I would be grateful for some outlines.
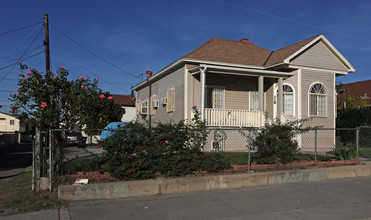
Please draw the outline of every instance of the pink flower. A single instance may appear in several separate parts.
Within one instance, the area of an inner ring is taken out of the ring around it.
[[[86,76],[87,81],[89,78],[89,76]]]
[[[58,78],[56,77],[58,76],[54,76],[54,79]]]
[[[10,93],[9,96],[12,96],[12,93]]]
[[[196,109],[197,108],[196,104],[195,106],[192,106],[192,109]]]
[[[102,93],[99,97],[102,99],[105,97]]]
[[[81,79],[85,78],[83,77],[81,73],[78,78]]]
[[[99,78],[97,76],[96,81],[99,82]]]
[[[31,70],[30,72],[29,72],[25,75],[30,76],[32,75],[32,74]]]
[[[14,111],[14,108],[12,106],[11,111]]]
[[[86,87],[82,84],[81,87],[83,89]]]
[[[22,63],[20,60],[19,62],[20,66]]]
[[[65,68],[62,66],[59,68],[62,70]]]
[[[20,91],[17,91],[18,96],[20,93]]]
[[[46,102],[42,102],[41,105],[42,108],[44,108],[48,105],[47,104]]]
[[[114,97],[111,96],[109,96],[108,99],[110,100]]]

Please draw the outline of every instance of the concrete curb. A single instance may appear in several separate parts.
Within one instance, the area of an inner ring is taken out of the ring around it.
[[[319,168],[300,170],[281,171],[254,173],[222,174],[214,175],[198,176],[175,178],[161,178],[149,180],[103,183],[91,184],[82,187],[67,185],[58,185],[58,198],[62,200],[72,201],[83,200],[104,199],[123,198],[145,196],[165,194],[178,193],[194,192],[211,190],[228,189],[256,186],[291,183],[308,182],[328,180],[342,178],[371,176],[371,164],[367,163],[362,165],[345,166],[339,167]]]

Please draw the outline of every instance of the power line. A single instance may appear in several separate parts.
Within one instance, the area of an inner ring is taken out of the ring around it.
[[[361,40],[366,40],[355,36],[339,32],[329,29],[325,28],[321,28],[321,27],[302,22],[284,17],[275,15],[273,14],[258,10],[250,8],[236,4],[229,2],[228,2],[221,0],[215,0],[221,3],[235,7],[242,9],[248,10],[253,12],[267,16],[273,17],[274,18],[283,20],[287,21],[301,25],[324,31],[330,32],[348,37]]]
[[[29,27],[30,27],[34,26],[43,22],[37,22],[37,23],[29,25],[22,27],[9,31],[1,33],[0,36],[11,33],[25,29]]]
[[[100,59],[108,64],[121,71],[127,74],[128,74],[133,77],[138,78],[140,77],[127,71],[117,66],[109,61],[98,55],[93,52],[82,45],[76,41],[74,40],[69,36],[65,33],[59,29],[54,25],[50,23],[51,26],[70,40],[76,44],[80,47],[85,50],[99,59]]]
[[[42,27],[36,36],[26,49],[22,55],[18,60],[18,62],[20,61],[27,52],[29,49],[33,44],[37,38],[40,34],[43,29]],[[4,79],[13,69],[17,64],[16,62],[12,67],[0,80],[0,82],[4,80]]]
[[[0,90],[0,92],[17,92],[14,90]]]
[[[18,59],[14,60],[11,60],[14,62],[8,61],[12,63],[8,65],[3,67],[0,67],[0,71],[1,70],[5,69],[15,64],[18,64],[19,62],[20,61],[24,61],[36,56],[40,54],[44,53],[44,51],[41,51],[37,53],[29,56],[20,60]]]
[[[8,54],[10,55],[0,57],[0,60],[6,60],[8,58],[15,57],[13,56],[18,56],[19,54],[19,52],[15,52],[17,53]],[[44,46],[42,45],[44,44],[40,44],[40,45],[35,47],[32,49],[27,52],[30,53]]]
[[[116,86],[109,82],[105,80],[101,77],[97,75],[81,64],[79,63],[71,57],[63,52],[61,51],[62,54],[68,58],[73,62],[79,66],[84,69],[88,72],[97,77],[100,77],[101,80],[106,83],[117,89],[118,89],[124,92],[128,92],[124,90],[123,90],[119,87]],[[55,47],[53,44],[53,48]],[[57,49],[58,51],[58,48]]]
[[[5,51],[17,45],[29,37],[35,32],[43,25],[41,23],[38,27],[25,37],[18,41],[8,47],[1,50],[0,49],[0,53]]]
[[[43,51],[41,51],[37,53],[29,56],[25,58],[15,60],[17,61],[13,63],[6,66],[0,68],[0,70],[6,69],[7,68],[13,65],[15,65],[19,63],[19,61],[24,61],[36,56],[41,54],[45,52]]]

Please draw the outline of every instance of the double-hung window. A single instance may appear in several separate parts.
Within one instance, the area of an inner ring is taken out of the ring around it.
[[[312,85],[309,90],[309,106],[310,116],[326,116],[326,109],[327,97],[327,93],[325,88],[323,84],[319,83],[316,83]]]
[[[294,93],[293,88],[289,85],[285,84],[284,86],[283,84],[283,113],[286,115],[294,115]]]
[[[148,114],[148,100],[144,100],[146,101],[142,101],[141,104],[141,114]]]
[[[224,109],[225,107],[225,89],[220,87],[207,87],[206,102],[206,107],[209,108]]]

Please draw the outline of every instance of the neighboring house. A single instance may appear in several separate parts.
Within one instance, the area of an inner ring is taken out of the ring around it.
[[[213,38],[191,52],[177,60],[146,80],[133,87],[136,92],[136,103],[139,120],[148,120],[153,124],[159,122],[186,120],[192,118],[192,106],[197,106],[201,113],[201,117],[211,127],[263,127],[265,120],[264,113],[268,114],[268,120],[281,119],[281,121],[312,118],[306,125],[330,128],[335,128],[336,100],[335,78],[356,70],[324,36],[321,34],[288,46],[275,51],[271,51],[255,45],[246,39],[237,41]],[[334,146],[335,142],[335,132],[326,132],[326,136],[320,137]],[[300,148],[305,149],[305,143],[313,142],[313,138],[303,135],[299,139]]]
[[[122,117],[121,121],[124,122],[128,122],[136,120],[136,114],[135,99],[135,95],[133,94],[129,95],[112,95],[114,101],[119,104],[125,109],[125,113]]]
[[[0,112],[0,145],[9,144],[13,144],[20,143],[20,129],[24,129],[19,120],[16,118],[8,114]]]
[[[349,96],[352,95],[354,99],[354,104],[358,105],[363,104],[368,105],[366,106],[371,106],[371,80],[364,80],[366,81],[352,82],[354,83],[343,84],[342,88],[344,92],[342,96],[341,97],[341,102],[342,102],[341,106],[345,108],[347,107],[347,101],[349,101]]]

